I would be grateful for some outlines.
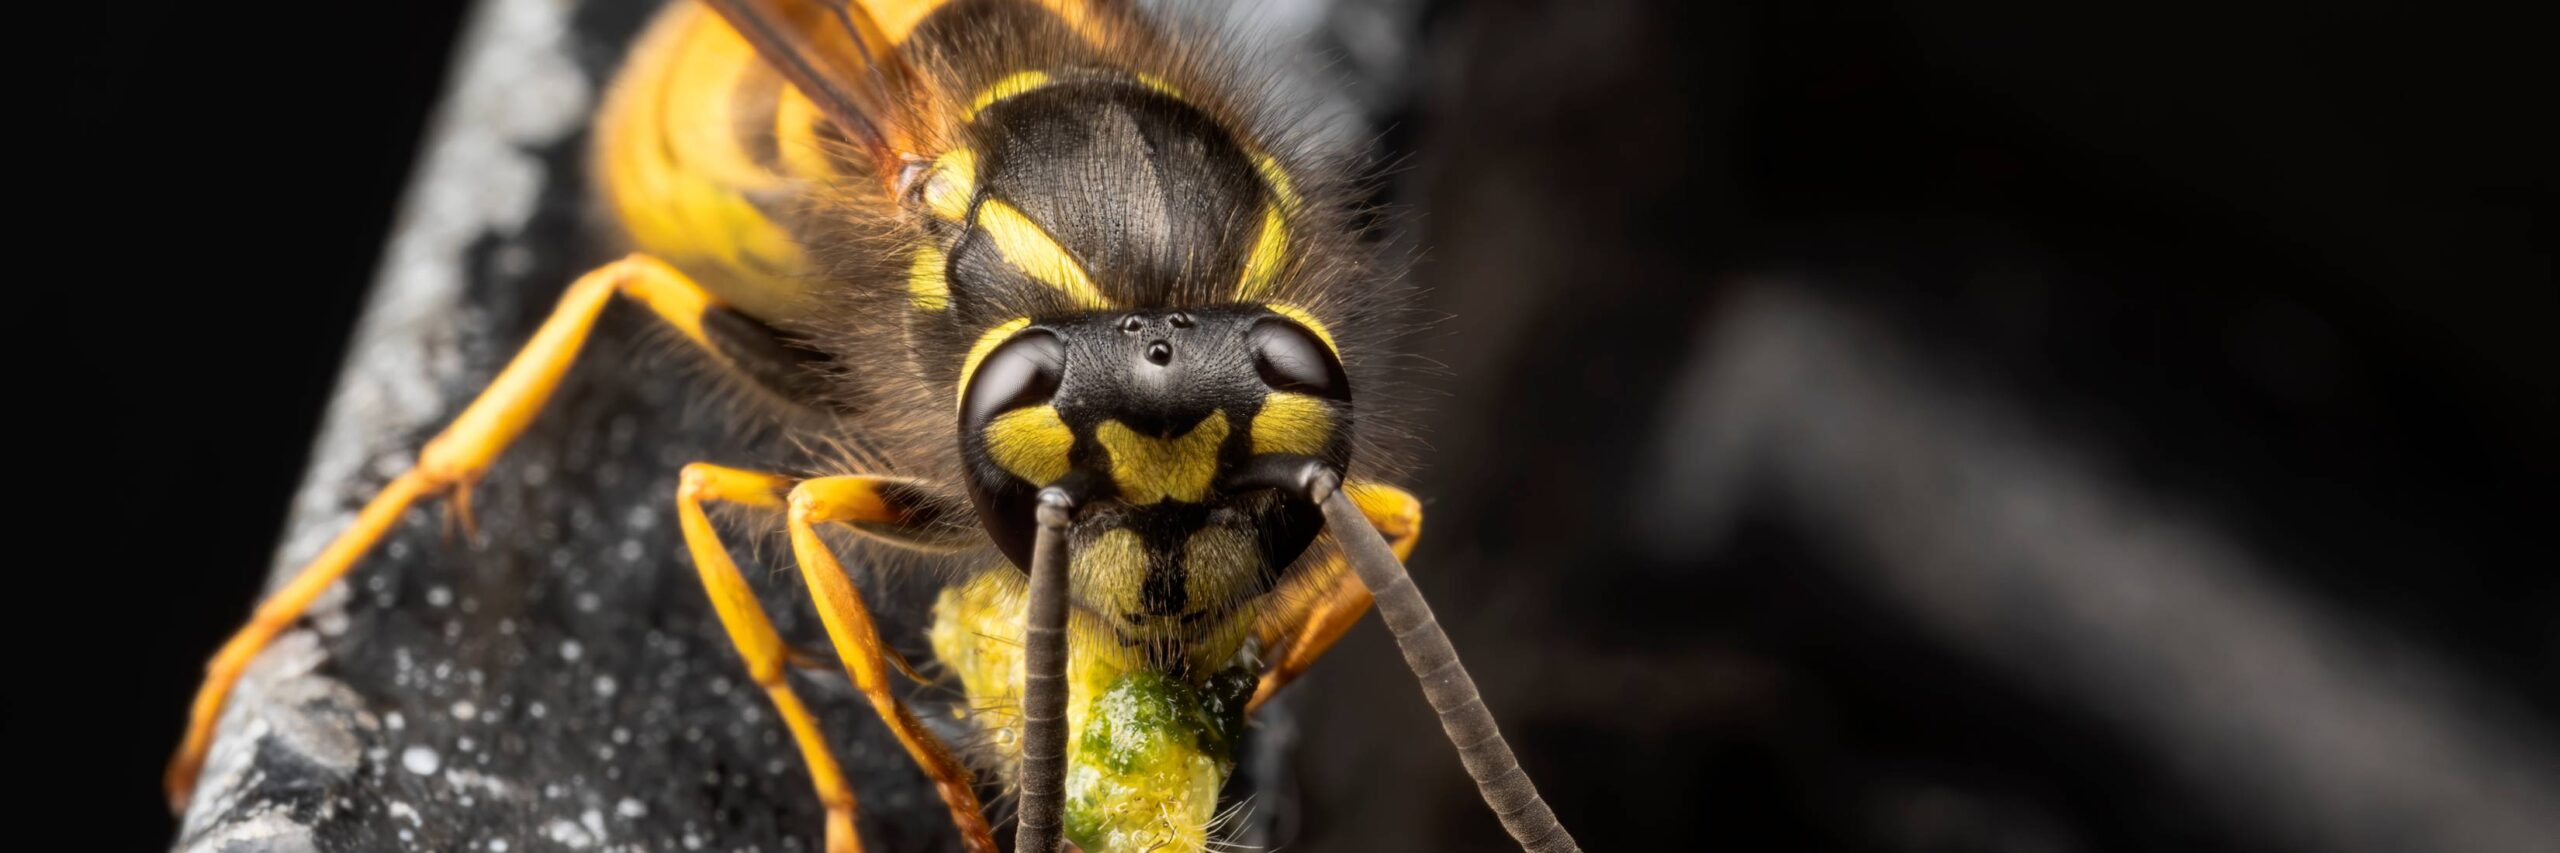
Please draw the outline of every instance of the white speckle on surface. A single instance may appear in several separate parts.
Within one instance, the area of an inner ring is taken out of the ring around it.
[[[478,707],[469,700],[457,700],[451,707],[451,714],[459,720],[468,721],[474,720],[478,715]]]
[[[547,707],[543,702],[536,701],[528,704],[527,713],[529,717],[536,719],[541,719],[547,717]]]
[[[598,593],[581,591],[575,598],[575,606],[579,611],[590,613],[597,611],[601,606],[601,599]]]
[[[422,817],[410,804],[404,801],[394,800],[388,804],[386,809],[389,816],[395,819],[404,819],[410,822],[412,826],[422,826]]]
[[[555,819],[546,825],[545,836],[557,843],[572,849],[585,849],[595,843],[595,838],[575,822],[564,819]]]
[[[308,611],[312,618],[312,625],[325,636],[340,636],[350,627],[345,605],[354,595],[354,591],[349,584],[337,583],[329,586],[311,605]]]
[[[610,736],[614,743],[619,744],[628,744],[632,736],[630,730],[625,727],[617,726],[611,731]]]
[[[441,765],[441,759],[438,753],[430,747],[415,745],[403,750],[401,760],[404,768],[415,774],[426,775],[435,773]]]
[[[634,819],[645,816],[648,812],[645,804],[634,798],[625,797],[616,804],[616,814],[627,819]]]
[[[618,686],[614,678],[609,675],[597,675],[594,680],[593,684],[595,692],[602,697],[611,697],[617,692]]]
[[[602,840],[605,836],[605,827],[602,814],[597,810],[592,808],[583,812],[580,819],[583,826],[598,840]]]
[[[493,839],[487,843],[487,849],[493,853],[506,853],[510,848],[509,842],[503,839]]]
[[[430,588],[426,594],[426,602],[432,606],[440,608],[451,605],[454,599],[454,593],[447,587],[439,585]]]
[[[399,711],[390,711],[385,714],[384,721],[386,728],[392,731],[401,731],[405,726],[405,719]]]
[[[219,826],[208,835],[196,839],[184,849],[189,853],[207,853],[244,849],[285,853],[300,853],[317,850],[310,827],[295,821],[287,811],[271,804]]]
[[[629,530],[636,533],[648,531],[653,528],[657,518],[656,509],[646,504],[632,507],[626,515],[626,525]]]
[[[638,539],[625,539],[617,546],[617,556],[626,562],[637,563],[646,555],[646,549]]]
[[[457,739],[456,746],[457,750],[468,753],[474,750],[477,744],[475,740],[468,736],[464,736]]]
[[[445,771],[443,776],[448,785],[461,794],[461,800],[468,801],[472,791],[478,791],[502,799],[514,796],[514,786],[504,779],[467,769],[451,768]]]
[[[583,647],[576,639],[566,639],[559,644],[559,653],[563,660],[571,662],[579,661],[583,654]]]

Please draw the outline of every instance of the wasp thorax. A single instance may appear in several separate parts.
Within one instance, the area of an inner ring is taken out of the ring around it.
[[[1299,321],[1265,306],[1105,312],[997,328],[961,394],[961,448],[970,465],[970,489],[985,527],[1016,565],[1027,565],[1034,495],[1045,486],[1062,485],[1079,495],[1081,510],[1070,540],[1076,547],[1080,603],[1134,626],[1160,619],[1194,621],[1266,590],[1301,553],[1321,526],[1321,513],[1264,489],[1238,487],[1229,477],[1259,455],[1284,454],[1347,463],[1351,414],[1348,382],[1328,342]]]

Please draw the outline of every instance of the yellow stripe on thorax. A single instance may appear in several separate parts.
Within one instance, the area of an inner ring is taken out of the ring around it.
[[[1288,216],[1300,207],[1300,199],[1286,171],[1273,156],[1252,146],[1249,141],[1238,139],[1239,144],[1244,146],[1255,169],[1271,196],[1271,200],[1265,205],[1253,246],[1249,249],[1234,297],[1241,301],[1258,301],[1265,297],[1287,261],[1290,235]],[[1180,90],[1156,75],[1136,71],[1135,77],[1148,88],[1174,100],[1191,103]]]
[[[1287,259],[1288,227],[1280,206],[1275,204],[1266,207],[1259,231],[1246,259],[1236,296],[1239,300],[1252,301],[1264,298]]]
[[[1258,173],[1283,209],[1294,210],[1300,206],[1301,200],[1284,168],[1269,154],[1256,151],[1251,157]]]
[[[969,205],[975,196],[977,183],[977,161],[975,153],[965,146],[946,152],[935,159],[923,190],[923,199],[934,214],[945,221],[959,222],[967,215]]]
[[[920,311],[936,312],[949,308],[949,289],[946,270],[948,263],[947,254],[937,246],[928,243],[918,249],[910,267],[908,285],[911,304]]]
[[[1018,72],[1005,77],[983,90],[974,98],[962,117],[964,122],[974,120],[979,113],[999,102],[1046,87],[1054,79],[1044,71],[1031,70]]]
[[[1249,252],[1237,289],[1237,300],[1257,301],[1267,297],[1272,286],[1288,259],[1289,237],[1288,215],[1298,209],[1300,201],[1288,176],[1276,160],[1266,153],[1255,151],[1251,154],[1252,162],[1273,199],[1266,206],[1255,241]]]
[[[1064,294],[1080,308],[1091,309],[1109,308],[1111,303],[1093,284],[1080,264],[1044,230],[1011,204],[990,197],[979,203],[976,223],[993,241],[998,251],[1012,266],[1034,279]]]

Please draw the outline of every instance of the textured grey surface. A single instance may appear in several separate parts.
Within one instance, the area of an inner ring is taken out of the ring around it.
[[[799,760],[761,693],[745,682],[681,550],[670,503],[677,467],[693,459],[789,467],[754,427],[695,402],[686,364],[656,355],[645,319],[615,308],[545,414],[475,492],[478,537],[447,531],[437,505],[414,510],[380,548],[259,660],[234,697],[176,846],[186,850],[817,849],[822,818]],[[275,563],[278,580],[313,554],[503,362],[575,274],[615,251],[597,238],[585,188],[583,119],[624,43],[654,4],[493,0],[477,9],[458,49],[456,68]],[[952,848],[946,815],[903,753],[838,676],[796,674],[862,797],[862,832],[875,851]],[[806,648],[825,647],[791,576],[753,558],[777,552],[742,534],[739,551],[787,635]],[[882,604],[892,636],[920,638],[920,605]]]
[[[185,850],[819,850],[822,815],[788,736],[742,671],[705,602],[671,515],[676,470],[693,460],[792,470],[768,426],[712,407],[692,364],[671,356],[638,312],[613,308],[544,414],[473,493],[477,536],[463,538],[435,503],[414,510],[373,554],[259,658],[232,698],[175,847]],[[503,364],[576,274],[614,255],[587,193],[585,120],[628,41],[658,2],[485,0],[465,26],[449,83],[275,560],[271,590],[319,550]],[[860,830],[870,851],[957,849],[945,810],[901,749],[838,674],[794,673],[861,798]],[[729,526],[733,547],[789,642],[832,659],[789,563],[778,537],[751,518]],[[1255,790],[1286,790],[1284,759],[1292,737],[1284,701],[1267,708],[1229,795],[1243,802],[1235,843],[1266,847],[1287,803]],[[1327,3],[1301,3],[1225,22],[1282,56],[1337,43]],[[877,578],[852,565],[893,643],[926,661],[921,622],[934,589],[925,579]],[[1361,106],[1330,93],[1343,75],[1294,66],[1291,77],[1353,136]],[[913,698],[932,719],[957,692],[928,686]],[[990,807],[1001,823],[1011,805],[999,797]]]

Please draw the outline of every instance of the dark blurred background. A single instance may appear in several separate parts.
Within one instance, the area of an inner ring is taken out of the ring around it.
[[[2551,849],[2560,793],[2560,590],[2546,533],[2555,498],[2553,167],[2545,29],[2492,16],[2380,5],[1791,2],[1343,2],[1325,27],[1395,169],[1381,195],[1407,206],[1435,323],[1415,343],[1440,369],[1426,408],[1428,533],[1413,567],[1555,808],[1591,849],[2149,850]],[[12,679],[0,724],[38,753],[57,796],[101,811],[102,849],[149,849],[170,838],[156,783],[203,657],[244,613],[268,559],[463,16],[456,4],[135,4],[54,28],[73,49],[50,76],[73,169],[34,164],[40,201],[71,234],[21,249],[71,260],[68,272],[21,271],[31,392],[17,411],[75,437],[39,467],[47,519],[20,560],[33,676]],[[1298,696],[1297,797],[1277,800],[1301,850],[1499,849],[1501,842],[1373,621],[1319,667]]]

